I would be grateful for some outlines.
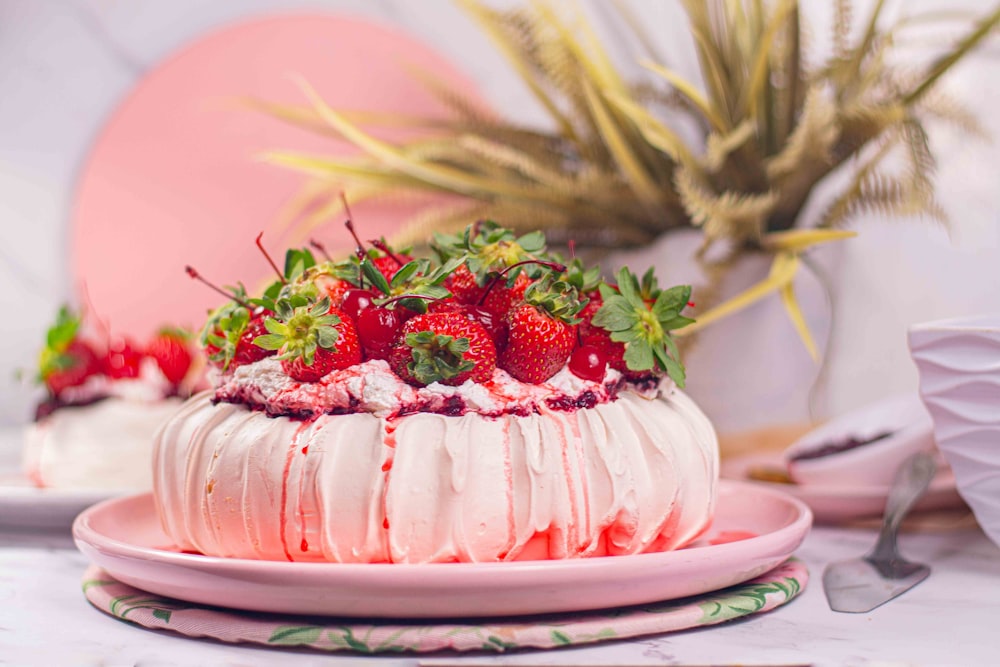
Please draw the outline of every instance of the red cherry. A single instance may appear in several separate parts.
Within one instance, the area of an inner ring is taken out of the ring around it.
[[[607,358],[603,351],[594,346],[584,345],[575,349],[572,353],[568,363],[569,370],[576,376],[588,381],[599,382],[603,380],[607,366]]]
[[[103,361],[103,367],[105,374],[114,379],[131,378],[138,377],[140,372],[140,365],[143,355],[132,343],[129,339],[122,337],[109,341],[107,353]]]
[[[375,297],[374,293],[366,289],[350,289],[344,295],[340,308],[343,312],[354,320],[358,322],[359,314],[364,310],[369,308],[372,302]]]
[[[374,359],[388,359],[392,346],[396,341],[403,324],[404,318],[398,310],[384,308],[375,306],[371,306],[361,311],[358,316],[357,321],[358,336],[367,358]]]

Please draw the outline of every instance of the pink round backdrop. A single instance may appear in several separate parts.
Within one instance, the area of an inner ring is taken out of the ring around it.
[[[272,273],[253,241],[260,231],[279,264],[286,244],[294,234],[279,224],[279,215],[306,182],[306,176],[261,162],[257,155],[276,149],[327,155],[353,151],[346,143],[319,137],[237,104],[236,99],[250,97],[273,102],[302,105],[307,101],[291,77],[303,76],[333,108],[404,112],[439,117],[449,113],[413,76],[410,66],[428,70],[485,108],[471,80],[437,53],[402,32],[362,20],[331,15],[269,16],[229,26],[197,39],[144,76],[106,122],[83,165],[71,217],[71,262],[78,292],[85,289],[95,315],[110,323],[112,332],[143,338],[167,322],[196,328],[221,298],[185,275],[184,266],[189,264],[220,285],[242,281],[251,289]],[[398,206],[351,207],[364,239],[391,233],[403,213]],[[353,245],[337,220],[314,234],[332,250],[346,251]]]

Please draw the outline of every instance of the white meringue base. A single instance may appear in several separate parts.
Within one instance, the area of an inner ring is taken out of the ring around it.
[[[184,402],[176,398],[147,401],[110,397],[86,406],[60,408],[26,428],[23,455],[24,474],[37,486],[65,489],[103,489],[147,491],[152,487],[152,454],[154,434]]]
[[[542,414],[488,418],[472,412],[461,416],[418,413],[390,420],[365,413],[322,417],[306,422],[274,417],[233,404],[213,404],[211,392],[194,397],[160,432],[154,448],[154,497],[165,531],[181,548],[211,555],[273,560],[408,563],[570,558],[670,550],[688,543],[708,528],[714,512],[719,460],[716,435],[707,418],[685,394],[673,388],[652,400],[624,390],[615,401],[571,412],[545,410]]]

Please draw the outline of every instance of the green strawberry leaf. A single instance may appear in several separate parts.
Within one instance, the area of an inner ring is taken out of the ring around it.
[[[625,344],[624,360],[628,368],[635,371],[653,370],[666,373],[680,387],[684,387],[685,371],[679,360],[679,350],[670,332],[690,324],[693,320],[679,313],[687,305],[691,291],[691,286],[677,286],[661,291],[652,270],[645,272],[641,282],[625,267],[617,273],[617,290],[603,284],[599,286],[603,301],[601,308],[593,316],[592,323],[609,332],[612,341]]]
[[[282,335],[273,333],[254,337],[253,344],[266,350],[277,350],[281,348],[287,338]]]
[[[76,336],[81,324],[81,319],[71,311],[68,306],[64,305],[58,311],[55,323],[48,329],[46,337],[46,344],[48,348],[56,352],[61,352],[71,343]]]
[[[319,347],[326,349],[333,349],[335,346],[338,339],[338,332],[334,327],[330,326],[322,327],[317,330],[317,343]]]
[[[371,261],[366,259],[360,263],[361,269],[366,279],[377,289],[382,293],[387,295],[391,293],[391,289],[389,283],[385,277]]]
[[[669,316],[677,315],[686,306],[690,299],[691,291],[691,286],[675,286],[659,293],[657,297],[652,310],[658,319],[663,319]]]
[[[635,309],[622,298],[604,298],[603,306],[595,314],[592,320],[593,324],[612,332],[628,330],[635,325],[638,320]]]
[[[406,284],[419,273],[426,273],[429,263],[426,259],[409,261],[398,269],[391,279],[390,288],[395,288]]]
[[[540,279],[530,284],[524,293],[524,301],[546,312],[553,317],[572,325],[581,321],[577,316],[586,304],[588,299],[581,299],[577,288],[568,282],[561,279],[553,272],[549,272]]]
[[[456,338],[446,335],[437,334],[431,330],[406,334],[405,342],[411,349],[411,360],[406,366],[414,379],[425,385],[440,381],[448,380],[475,368],[475,363],[464,358],[464,353],[470,349],[470,340],[465,337]]]
[[[268,350],[280,350],[277,359],[302,359],[308,366],[313,364],[317,348],[334,349],[339,334],[334,327],[342,321],[337,315],[329,314],[331,303],[328,295],[315,302],[308,301],[302,293],[281,298],[276,303],[276,313],[274,317],[265,318],[264,325],[269,334],[259,336],[254,339],[254,344]]]
[[[647,370],[654,367],[654,356],[653,349],[650,345],[631,344],[626,346],[624,357],[627,367],[634,370]]]
[[[301,276],[306,270],[316,265],[315,258],[310,250],[303,248],[301,249],[291,249],[287,250],[285,258],[284,273],[285,279],[290,282],[295,280]]]
[[[539,253],[544,251],[546,243],[546,239],[544,235],[541,231],[533,231],[518,238],[517,242],[525,252],[532,253]]]
[[[620,296],[624,298],[629,305],[639,308],[644,308],[644,303],[636,278],[627,268],[622,268],[617,275],[617,284]]]

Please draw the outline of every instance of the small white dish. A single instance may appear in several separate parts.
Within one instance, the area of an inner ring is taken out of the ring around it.
[[[866,489],[890,487],[899,464],[918,451],[935,451],[932,421],[918,394],[914,393],[894,396],[843,414],[810,431],[787,448],[783,455],[784,463],[792,480],[801,485]]]
[[[735,457],[722,461],[721,473],[724,478],[745,481],[761,487],[781,491],[804,502],[812,510],[816,524],[837,525],[873,519],[881,516],[884,511],[890,489],[890,485],[859,486],[783,483],[775,481],[765,481],[754,477],[761,472],[778,473],[785,469],[780,453],[772,452]],[[954,511],[966,507],[957,491],[955,478],[951,470],[946,467],[938,472],[927,491],[914,507],[914,512]]]

